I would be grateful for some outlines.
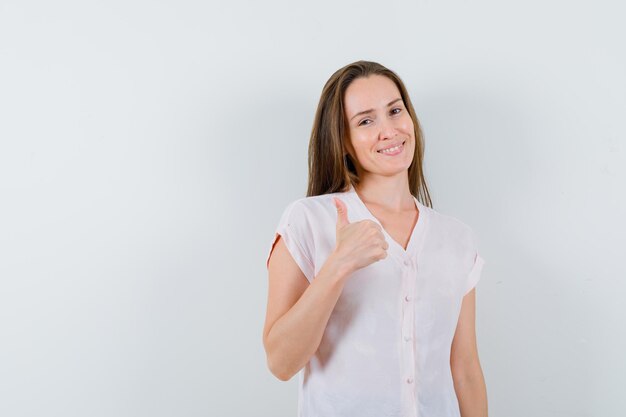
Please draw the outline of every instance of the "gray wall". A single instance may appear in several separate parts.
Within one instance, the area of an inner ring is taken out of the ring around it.
[[[1,1],[0,9],[0,416],[296,416],[297,380],[279,382],[266,368],[262,337],[267,289],[266,254],[284,205],[306,193],[307,146],[315,108],[324,82],[338,68],[357,59],[376,60],[397,72],[407,85],[426,135],[426,173],[436,210],[462,219],[476,230],[486,264],[477,291],[478,342],[492,416],[616,416],[624,414],[625,335],[626,161],[625,153],[626,75],[624,7],[620,2],[544,1],[420,1],[282,2],[124,1]]]

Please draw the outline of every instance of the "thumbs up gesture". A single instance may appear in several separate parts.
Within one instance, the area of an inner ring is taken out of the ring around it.
[[[352,223],[348,222],[347,207],[343,201],[338,198],[334,198],[334,202],[337,212],[336,235],[336,245],[334,253],[339,262],[345,263],[350,271],[355,271],[387,257],[387,250],[389,246],[384,236],[380,224],[368,219]]]

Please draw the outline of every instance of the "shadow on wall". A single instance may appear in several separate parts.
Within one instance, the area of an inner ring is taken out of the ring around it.
[[[559,137],[546,137],[541,122],[550,116],[545,109],[523,107],[511,98],[485,88],[447,94],[437,91],[435,95],[425,94],[412,98],[425,135],[427,180],[432,191],[435,209],[460,218],[472,226],[483,243],[478,245],[487,263],[477,292],[481,355],[490,398],[490,409],[507,411],[536,409],[536,416],[546,416],[553,412],[575,415],[591,415],[594,371],[592,344],[601,339],[600,329],[593,322],[598,315],[585,293],[594,279],[585,256],[572,260],[563,237],[562,216],[570,220],[570,229],[575,229],[574,212],[571,217],[558,210],[563,199],[572,208],[575,202],[557,187],[562,170],[576,161],[559,161]],[[570,238],[582,245],[584,237],[571,233]],[[570,403],[554,403],[557,398],[576,398]],[[543,239],[554,244],[540,243]]]

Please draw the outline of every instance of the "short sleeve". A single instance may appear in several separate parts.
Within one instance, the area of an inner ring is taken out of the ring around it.
[[[288,205],[281,216],[270,245],[266,260],[266,268],[269,268],[269,260],[279,234],[281,236],[289,252],[309,282],[312,282],[314,275],[313,250],[314,246],[313,241],[313,235],[305,206],[297,200]]]
[[[478,252],[476,252],[473,266],[468,276],[466,283],[466,287],[464,292],[464,296],[471,291],[477,284],[480,279],[481,275],[482,268],[485,262]]]

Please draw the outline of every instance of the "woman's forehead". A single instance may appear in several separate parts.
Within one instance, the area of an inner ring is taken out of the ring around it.
[[[394,82],[385,76],[375,75],[366,78],[362,77],[355,80],[350,84],[346,90],[344,100],[344,105],[347,115],[350,116],[366,110],[376,110],[380,108],[384,108],[391,102],[400,97],[400,93]]]

